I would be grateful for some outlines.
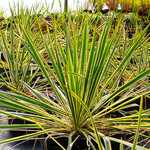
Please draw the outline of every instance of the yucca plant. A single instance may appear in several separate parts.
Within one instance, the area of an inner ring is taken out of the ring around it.
[[[22,26],[26,48],[37,64],[51,88],[56,97],[55,101],[35,89],[24,83],[24,87],[32,93],[32,96],[21,92],[16,93],[0,91],[0,104],[4,107],[0,111],[0,113],[12,118],[17,118],[31,122],[28,124],[24,124],[0,125],[0,129],[20,131],[24,130],[29,131],[26,135],[7,139],[0,140],[0,144],[5,143],[9,143],[24,140],[28,140],[43,136],[47,139],[51,139],[59,145],[63,149],[71,150],[77,139],[81,136],[83,136],[87,142],[87,147],[93,149],[105,150],[103,149],[111,150],[111,142],[114,141],[120,144],[120,149],[123,149],[123,144],[134,149],[147,149],[138,145],[139,139],[144,138],[150,138],[146,132],[150,130],[149,117],[150,109],[143,109],[143,98],[150,93],[149,87],[143,86],[139,88],[138,85],[146,81],[150,72],[149,68],[142,69],[121,85],[121,78],[130,62],[131,58],[137,49],[143,45],[146,40],[145,36],[145,31],[136,35],[127,48],[124,56],[122,60],[119,64],[113,65],[113,59],[118,48],[120,36],[118,31],[120,30],[119,25],[111,35],[110,33],[112,21],[109,17],[104,23],[98,42],[96,39],[96,30],[93,31],[92,42],[89,38],[89,33],[91,26],[87,18],[82,22],[80,28],[76,30],[71,29],[68,21],[64,29],[65,37],[65,46],[62,47],[57,40],[52,41],[54,34],[48,33],[47,36],[47,40],[45,40],[45,36],[40,32],[39,38],[41,38],[46,51],[52,64],[53,68],[52,70],[43,56],[39,51],[37,43],[33,41],[32,33],[28,31]],[[68,146],[64,147],[56,140],[62,137],[68,137]],[[131,135],[131,143],[128,139],[116,138],[115,136],[118,132],[121,134]],[[132,112],[128,109],[138,106],[135,101],[140,102],[138,109]]]

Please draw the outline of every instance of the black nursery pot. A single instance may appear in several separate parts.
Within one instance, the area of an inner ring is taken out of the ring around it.
[[[51,139],[47,139],[47,140],[43,138],[44,139],[40,139],[36,141],[34,140],[27,141],[23,141],[22,144],[19,144],[19,142],[15,143],[13,143],[9,146],[12,147],[15,145],[16,145],[14,150],[29,150],[33,149],[33,146],[35,150],[62,150],[62,148],[55,142]],[[82,136],[80,136],[76,141],[73,146],[72,149],[73,150],[88,150],[88,148],[85,138]],[[59,143],[66,149],[67,149],[68,143],[68,138],[66,137],[62,137],[57,139],[56,139],[58,143]],[[97,144],[93,143],[95,145],[96,149],[98,149]],[[17,135],[18,137],[18,132]],[[16,134],[15,135],[16,137]],[[45,137],[46,139],[46,136]]]
[[[56,142],[51,139],[46,139],[47,137],[47,135],[43,135],[42,137],[37,137],[40,139],[35,140],[21,141],[21,143],[20,145],[20,141],[11,144],[10,147],[14,147],[12,146],[16,145],[14,150],[30,150],[34,148],[36,150],[62,150],[62,149]],[[72,148],[72,150],[88,150],[89,148],[88,149],[86,138],[85,140],[84,136],[80,135],[74,144]],[[66,149],[67,149],[68,143],[68,138],[66,137],[62,137],[60,138],[54,139],[59,143]],[[20,132],[16,131],[10,131],[10,137],[14,137],[24,135],[28,133],[30,133],[25,131]],[[9,122],[9,124],[20,124],[29,123],[31,122],[26,122],[19,119],[10,119]],[[92,140],[94,147],[98,150],[98,148],[97,144],[93,141]],[[73,138],[73,140],[75,139],[77,135],[76,134]]]
[[[109,9],[101,9],[101,13],[103,14],[107,14],[109,11]]]
[[[76,141],[73,146],[72,149],[73,150],[89,150],[89,147],[87,146],[87,142],[85,138],[81,135]],[[44,144],[48,150],[63,150],[52,140],[48,140],[46,144]],[[67,149],[68,142],[68,138],[59,138],[57,141],[66,149]],[[112,150],[120,150],[120,146],[119,143],[111,141]],[[98,145],[93,141],[91,141],[94,146],[96,149],[96,150],[100,150],[98,148]],[[103,141],[102,142],[104,145]],[[41,149],[44,150],[46,149]],[[92,150],[91,148],[90,150]]]
[[[62,148],[55,142],[51,139],[48,139],[46,140],[47,135],[42,135],[44,136],[40,139],[36,140],[22,141],[20,145],[20,142],[16,142],[11,144],[10,147],[16,145],[14,150],[30,150],[34,148],[36,150],[62,150]],[[87,146],[87,142],[83,135],[79,135],[81,136],[77,139],[72,148],[72,150],[89,150],[89,147]],[[58,143],[59,143],[66,149],[67,149],[68,143],[68,138],[66,137],[63,137],[56,139]],[[24,135],[28,132],[23,132],[11,131],[10,134],[11,137],[22,136],[20,135]],[[13,120],[9,120],[9,123],[21,124],[22,123],[29,123],[31,122],[26,122],[19,119],[15,119]],[[120,146],[119,144],[115,142],[111,142],[112,150],[119,150]],[[98,150],[98,146],[93,140],[92,142],[93,144],[96,149]],[[74,140],[76,137],[76,136],[72,139]],[[116,135],[119,136],[121,135]]]
[[[51,139],[46,139],[47,137],[47,135],[43,135],[43,136],[37,138],[39,138],[38,140],[32,139],[34,140],[22,141],[21,142],[23,144],[19,144],[20,142],[18,142],[12,143],[10,147],[15,146],[13,145],[17,145],[15,150],[29,150],[33,149],[34,146],[35,148],[35,150],[62,150],[62,148],[55,142]],[[79,137],[74,144],[72,148],[72,150],[87,150],[90,148],[87,146],[87,142],[84,136],[80,135]],[[10,131],[9,134],[10,137],[15,137],[25,135],[33,132],[31,131]],[[10,124],[29,124],[32,122],[22,120],[20,119],[9,119],[8,122]],[[68,138],[66,137],[63,137],[56,139],[58,143],[59,143],[66,149],[67,149],[68,143]],[[111,141],[112,150],[119,150],[120,146],[118,143]],[[126,136],[126,134],[122,135],[119,134],[114,136],[114,137],[119,138],[123,137],[121,136]],[[93,140],[92,142],[93,144],[97,150],[98,150],[98,146]],[[80,133],[77,133],[73,138],[73,140],[77,137]],[[124,138],[127,139],[127,137]],[[104,145],[103,141],[102,142]]]

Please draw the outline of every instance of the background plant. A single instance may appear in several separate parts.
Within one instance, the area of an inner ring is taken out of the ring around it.
[[[41,77],[41,75],[37,66],[29,54],[25,47],[25,43],[23,37],[23,33],[20,28],[20,24],[22,24],[26,30],[27,31],[33,31],[33,29],[38,28],[35,26],[36,14],[34,17],[33,13],[35,8],[30,10],[26,9],[25,10],[23,6],[18,6],[18,10],[11,8],[12,16],[6,19],[5,23],[6,21],[5,29],[1,30],[1,41],[0,45],[1,53],[1,58],[2,58],[0,62],[1,68],[1,82],[0,86],[5,88],[2,89],[14,91],[18,90],[20,91],[24,91],[23,84],[23,82],[25,82],[32,86],[35,86],[38,81],[38,86],[36,86],[40,89],[44,88],[44,83],[46,87],[46,85],[44,81]],[[36,34],[35,32],[33,37],[35,42],[39,43],[39,51],[42,51],[42,46],[40,49],[40,44],[41,44],[37,37],[37,32]],[[38,13],[42,11],[40,9],[37,13],[38,16]]]

